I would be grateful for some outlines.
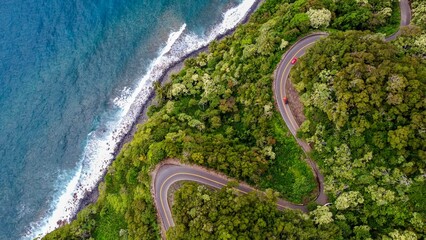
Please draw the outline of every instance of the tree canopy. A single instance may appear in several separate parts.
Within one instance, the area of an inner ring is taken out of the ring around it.
[[[326,240],[341,237],[341,233],[337,226],[331,224],[331,213],[327,207],[321,207],[311,213],[315,218],[316,224],[307,216],[299,212],[287,210],[283,211],[279,211],[275,204],[276,197],[273,191],[268,190],[265,195],[253,192],[247,195],[237,195],[235,191],[230,186],[217,191],[210,191],[201,185],[189,184],[185,184],[175,193],[173,210],[173,214],[176,225],[168,230],[167,235],[167,239],[322,239]]]
[[[149,119],[139,127],[132,141],[124,147],[108,170],[104,180],[99,186],[100,194],[98,201],[80,212],[73,222],[47,235],[46,239],[159,239],[160,232],[150,191],[151,178],[149,174],[155,165],[167,157],[179,158],[184,162],[203,165],[254,185],[262,189],[273,188],[280,196],[296,202],[308,202],[314,193],[315,183],[311,171],[303,159],[302,151],[289,133],[274,107],[271,76],[283,54],[296,40],[314,29],[330,27],[342,30],[350,29],[382,31],[382,27],[398,25],[397,2],[373,0],[364,1],[302,0],[268,0],[253,14],[247,24],[238,27],[233,34],[210,44],[209,50],[185,61],[185,67],[163,86],[156,84],[156,104],[148,110]],[[393,47],[376,36],[353,33],[347,39],[355,44],[353,48],[336,40],[326,54],[318,53],[305,58],[294,76],[299,89],[305,94],[310,124],[305,124],[305,136],[315,142],[315,158],[323,165],[331,179],[327,183],[336,203],[331,207],[313,207],[310,216],[290,212],[280,213],[276,211],[272,199],[256,202],[258,195],[236,196],[228,189],[214,193],[186,186],[179,195],[189,191],[203,193],[193,202],[183,203],[184,195],[176,196],[183,201],[175,206],[183,225],[173,230],[178,237],[183,228],[194,234],[202,225],[186,225],[195,213],[185,208],[192,205],[196,212],[223,208],[221,226],[233,219],[228,214],[236,201],[243,210],[232,209],[242,219],[249,219],[257,222],[240,224],[238,229],[215,231],[223,237],[242,232],[248,237],[266,235],[287,238],[324,238],[343,237],[361,238],[380,236],[398,237],[418,234],[424,228],[425,188],[419,173],[424,165],[424,150],[421,144],[424,128],[424,107],[419,99],[424,99],[424,72],[415,68],[425,63],[417,56],[404,56],[417,46],[422,47],[422,39],[409,39],[398,47]],[[193,220],[198,224],[215,217],[214,212],[204,218]],[[310,58],[317,59],[310,64],[316,67],[308,71],[306,62]],[[334,89],[329,89],[335,78],[339,80]],[[214,223],[205,225],[205,230],[214,229]],[[216,198],[219,203],[200,204]],[[320,80],[306,82],[305,76]],[[251,225],[256,232],[247,231]],[[344,87],[352,89],[345,93]],[[378,47],[372,50],[371,44]],[[353,35],[363,36],[357,39]]]
[[[335,224],[348,228],[345,237],[353,236],[356,230],[368,225],[368,230],[362,230],[374,238],[405,236],[424,236],[425,231],[424,224],[426,210],[424,204],[418,202],[418,196],[425,193],[426,143],[426,104],[425,100],[426,86],[426,60],[416,55],[408,55],[392,43],[385,42],[382,36],[363,32],[350,31],[345,33],[335,33],[322,40],[309,50],[291,74],[292,80],[300,92],[302,101],[305,107],[305,115],[310,123],[308,129],[304,129],[302,136],[314,145],[313,157],[321,164],[326,181],[326,188],[333,203],[334,219]]]

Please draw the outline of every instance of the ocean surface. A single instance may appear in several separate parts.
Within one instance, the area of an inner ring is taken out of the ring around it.
[[[152,82],[157,80],[166,68],[186,54],[204,46],[218,35],[235,26],[245,15],[254,4],[253,0],[49,0],[2,0],[0,6],[0,203],[0,239],[29,239],[42,236],[56,227],[58,220],[67,220],[74,215],[80,199],[84,196],[84,192],[93,189],[112,159],[113,150],[132,124],[151,90]]]

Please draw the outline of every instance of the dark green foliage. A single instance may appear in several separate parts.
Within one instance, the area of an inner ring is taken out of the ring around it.
[[[293,81],[300,92],[305,108],[305,113],[310,123],[309,130],[301,134],[315,145],[314,157],[323,167],[327,190],[334,203],[335,214],[343,216],[335,223],[348,225],[352,231],[345,233],[346,237],[357,235],[364,236],[368,233],[374,238],[380,238],[386,236],[424,237],[424,222],[426,218],[423,204],[419,197],[424,194],[424,170],[426,166],[426,136],[424,130],[426,126],[426,105],[425,101],[426,85],[426,61],[420,57],[406,55],[391,43],[385,43],[382,37],[362,32],[335,33],[317,43],[303,58],[292,74]],[[355,232],[363,226],[369,227],[362,232]]]
[[[215,192],[207,190],[205,187],[193,184],[185,184],[175,193],[173,214],[176,225],[167,232],[167,239],[328,239],[338,239],[341,231],[335,226],[329,224],[318,227],[310,220],[298,212],[288,210],[283,212],[279,211],[276,207],[274,194],[269,190],[266,195],[251,193],[247,195],[238,196],[232,188],[224,188]]]
[[[210,45],[208,53],[201,53],[198,57],[185,60],[185,68],[173,77],[165,86],[155,85],[158,105],[150,107],[147,122],[140,126],[132,142],[126,145],[113,163],[100,187],[100,196],[97,202],[80,213],[75,221],[47,235],[45,239],[160,239],[159,228],[150,191],[151,178],[149,172],[165,157],[178,158],[185,162],[204,165],[263,188],[273,188],[289,199],[300,202],[310,198],[315,185],[311,172],[303,160],[303,155],[295,142],[278,120],[274,112],[271,76],[283,53],[296,39],[311,31],[306,13],[309,9],[328,8],[336,19],[344,23],[354,7],[336,12],[340,8],[331,0],[268,0],[252,16],[248,23],[237,28],[234,34]],[[268,224],[275,224],[276,229],[267,230],[261,220],[253,233],[245,229],[247,236],[265,236],[255,235],[265,230],[267,234],[277,234],[284,237],[309,238],[317,233],[324,239],[329,239],[333,236],[340,236],[340,231],[331,223],[321,223],[319,229],[313,228],[310,220],[303,221],[296,213],[287,212],[283,214],[275,212],[272,203],[256,203],[254,194],[246,198],[241,198],[247,211],[252,215],[251,204],[257,206],[260,216],[240,219],[261,219]],[[361,8],[356,10],[368,15],[381,10],[379,1],[370,1],[374,7],[369,9],[370,13]],[[337,226],[348,236],[351,232],[351,225],[343,221],[336,221]],[[418,172],[420,167],[408,165],[403,168],[403,172]],[[361,146],[370,138],[351,140],[352,146]],[[407,137],[403,129],[394,133],[397,138]],[[326,210],[320,209],[317,214],[326,216],[326,222],[330,213]],[[326,114],[320,113],[308,117],[322,120]],[[399,122],[409,122],[409,119],[399,117],[397,108],[395,113]],[[326,144],[337,144],[339,139],[331,137]],[[331,133],[332,123],[327,122],[325,131]],[[386,138],[376,137],[378,148]],[[263,209],[267,209],[272,215],[267,219]],[[360,236],[368,236],[362,229],[356,233]],[[231,200],[235,197],[224,190],[224,194]],[[395,145],[402,146],[401,151],[405,150],[405,145],[395,141]],[[334,22],[337,28],[343,29],[347,27]],[[375,180],[368,177],[362,179],[368,183]],[[389,151],[384,148],[384,154],[393,155]],[[221,201],[223,207],[231,202]],[[360,27],[365,27],[365,23],[360,23]],[[368,25],[370,29],[377,27]]]
[[[341,30],[378,30],[387,34],[393,33],[399,26],[399,10],[398,1],[390,0],[370,0],[366,1],[360,0],[347,0],[343,1],[339,1],[338,3],[329,1],[328,8],[335,10],[336,17],[331,27]]]
[[[316,197],[316,183],[313,179],[312,170],[306,166],[306,162],[302,160],[307,156],[304,156],[302,150],[294,144],[295,140],[285,129],[285,124],[279,114],[275,114],[273,122],[275,130],[274,137],[276,140],[276,158],[269,167],[266,173],[266,178],[262,179],[261,184],[262,188],[272,188],[280,192],[284,198],[294,202],[300,202],[307,203]],[[311,196],[306,194],[311,191]]]
[[[247,24],[238,28],[233,35],[219,42],[212,42],[209,54],[203,53],[196,58],[186,60],[184,69],[172,78],[171,82],[162,87],[155,85],[159,104],[150,108],[148,112],[149,120],[140,126],[132,142],[125,146],[110,168],[101,187],[100,199],[89,209],[95,209],[94,213],[85,221],[78,220],[47,235],[45,239],[54,239],[58,236],[66,236],[70,238],[82,238],[81,232],[77,231],[86,221],[95,224],[85,232],[84,236],[104,239],[122,237],[133,239],[159,239],[159,230],[156,220],[155,210],[150,193],[150,180],[149,171],[165,157],[179,158],[183,161],[201,164],[254,184],[259,184],[264,180],[276,148],[275,133],[272,117],[274,111],[271,87],[272,82],[271,75],[283,52],[277,49],[281,41],[292,28],[285,27],[286,19],[292,19],[296,13],[289,11],[290,5],[279,1],[267,1],[252,17]],[[312,177],[308,175],[304,181],[297,182],[302,188],[298,189],[292,186],[296,179],[290,179],[289,187],[295,190],[285,194],[298,202],[311,192],[314,185]],[[301,159],[301,154],[293,154],[286,167],[291,168],[293,164],[301,173],[309,173],[308,168]],[[296,142],[292,141],[285,146],[288,152],[297,148]],[[295,40],[297,34],[286,40]],[[272,177],[280,177],[278,173]]]

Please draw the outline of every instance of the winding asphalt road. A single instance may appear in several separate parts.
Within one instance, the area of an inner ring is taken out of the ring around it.
[[[195,182],[219,189],[227,185],[228,182],[233,181],[233,179],[207,170],[201,167],[197,167],[184,165],[181,165],[176,162],[163,165],[158,169],[154,179],[153,180],[153,186],[155,194],[155,198],[154,199],[158,212],[163,224],[163,229],[165,230],[174,225],[170,206],[168,200],[168,191],[173,184],[183,181],[190,181]],[[302,211],[307,212],[306,206],[294,204],[280,198],[277,202],[277,207],[281,210],[285,208],[297,209]],[[241,182],[237,187],[233,188],[243,194],[257,190]]]
[[[291,61],[296,57],[298,58],[305,54],[306,50],[319,40],[319,39],[328,35],[327,33],[315,33],[301,39],[286,52],[280,62],[276,71],[274,85],[274,94],[278,109],[280,112],[282,117],[290,131],[304,151],[306,153],[311,150],[310,146],[305,142],[296,136],[299,127],[289,107],[289,105],[284,103],[283,99],[286,95],[285,91],[289,76],[292,66]],[[318,189],[318,195],[316,199],[316,203],[323,205],[327,203],[327,197],[324,190],[324,176],[320,172],[316,163],[308,158],[307,162],[311,168],[315,178],[316,178]]]
[[[406,26],[407,26],[410,24],[412,16],[411,9],[410,5],[409,0],[400,0],[399,4],[400,8],[401,15],[400,18],[400,27],[397,32],[393,34],[386,38],[386,41],[391,41],[401,34],[401,27]]]
[[[169,162],[158,166],[156,170],[153,174],[152,187],[155,205],[162,223],[162,230],[166,232],[169,227],[174,226],[171,210],[168,200],[168,192],[171,186],[175,183],[183,181],[191,181],[206,185],[218,189],[226,186],[228,182],[234,180],[227,177],[207,170],[201,167],[182,165],[177,162]],[[311,149],[307,143],[296,137],[296,134],[299,127],[288,105],[283,103],[283,99],[289,74],[292,67],[291,60],[295,57],[299,57],[305,54],[306,50],[321,38],[327,36],[327,33],[315,33],[301,39],[297,42],[286,52],[277,68],[274,83],[274,93],[278,108],[288,128],[304,151],[308,153]],[[316,201],[319,205],[327,203],[327,197],[324,192],[324,177],[320,172],[316,163],[309,159],[307,161],[313,172],[318,184],[318,195]],[[408,0],[400,0],[401,19],[400,26],[405,26],[409,24],[411,20],[411,11]],[[278,199],[277,204],[278,209],[289,208],[307,212],[307,206],[299,205],[280,199]],[[241,193],[247,193],[257,190],[241,182],[235,189]],[[386,41],[390,41],[396,38],[400,33],[400,29],[398,32],[386,38]]]

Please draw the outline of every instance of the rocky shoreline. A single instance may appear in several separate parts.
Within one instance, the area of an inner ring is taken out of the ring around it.
[[[141,108],[137,118],[133,123],[130,129],[123,137],[117,146],[113,153],[113,162],[120,152],[124,145],[132,140],[134,135],[137,130],[137,126],[145,122],[148,119],[147,112],[150,106],[155,103],[155,92],[156,91],[152,90],[148,97],[147,101],[143,105]],[[184,66],[184,62],[186,59],[196,57],[199,53],[208,51],[208,46],[205,46],[186,55],[180,60],[169,67],[164,72],[158,81],[163,85],[164,84],[170,81],[171,75],[177,73],[182,70]],[[95,188],[85,193],[79,204],[78,210],[71,220],[76,219],[78,213],[84,208],[90,204],[96,202],[99,196],[99,184],[104,181],[104,178],[107,172],[106,170],[102,177],[98,182]],[[242,21],[234,28],[231,29],[222,34],[218,35],[215,39],[217,41],[221,40],[226,37],[232,34],[239,25],[247,23],[250,17],[260,6],[265,0],[257,0],[246,14]],[[57,225],[62,225],[65,223],[62,222]]]

